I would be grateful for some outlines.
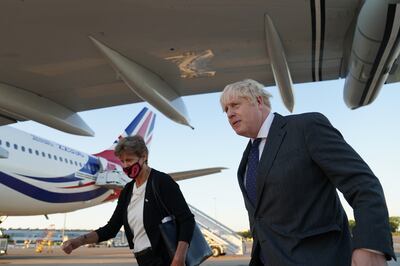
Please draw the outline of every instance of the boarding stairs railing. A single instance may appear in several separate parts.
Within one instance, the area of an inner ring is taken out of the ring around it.
[[[193,206],[189,204],[191,210],[195,217],[196,221],[204,235],[216,241],[225,246],[227,253],[237,255],[244,255],[244,245],[243,238],[234,231],[208,215]]]

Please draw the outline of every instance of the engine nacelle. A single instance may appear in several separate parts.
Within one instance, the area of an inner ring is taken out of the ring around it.
[[[344,88],[344,101],[349,108],[354,109],[371,103],[377,96],[381,88],[387,79],[394,62],[398,56],[400,51],[399,39],[400,21],[400,0],[366,0],[359,14],[354,35],[351,54],[349,62],[349,66]]]

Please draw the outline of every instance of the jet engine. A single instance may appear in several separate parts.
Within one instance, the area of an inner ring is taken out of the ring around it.
[[[387,79],[394,63],[398,56],[400,51],[399,39],[400,21],[400,0],[366,0],[360,11],[355,30],[352,47],[344,89],[344,100],[349,108],[354,109],[369,104],[374,101],[383,85]]]

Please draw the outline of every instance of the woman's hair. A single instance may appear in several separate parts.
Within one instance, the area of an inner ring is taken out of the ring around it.
[[[263,85],[256,81],[251,79],[247,79],[242,81],[241,81],[230,84],[225,87],[221,95],[220,100],[221,105],[224,111],[226,103],[232,98],[236,98],[240,97],[245,98],[250,102],[255,103],[257,102],[257,97],[262,96],[263,102],[267,107],[271,108],[270,99],[273,96],[269,92],[265,91]]]
[[[119,157],[124,153],[130,153],[135,155],[139,157],[141,157],[148,154],[148,150],[144,140],[140,135],[133,135],[135,136],[130,136],[120,139],[116,147],[115,146],[114,154],[118,157]]]

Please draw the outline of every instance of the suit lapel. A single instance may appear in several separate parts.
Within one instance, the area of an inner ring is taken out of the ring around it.
[[[238,177],[238,182],[242,192],[243,196],[247,202],[249,199],[247,195],[247,192],[244,185],[244,177],[246,170],[247,161],[251,146],[251,141],[249,140],[248,144],[243,154],[240,165],[239,166],[237,175]]]
[[[286,134],[286,130],[285,127],[286,123],[286,119],[282,116],[276,113],[268,135],[258,167],[257,171],[256,184],[257,191],[256,206],[256,212],[259,205],[259,201],[262,195],[263,191],[264,184],[267,177],[274,161],[277,153]]]

